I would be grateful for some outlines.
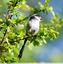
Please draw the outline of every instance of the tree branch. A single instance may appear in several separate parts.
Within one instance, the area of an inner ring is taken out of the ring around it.
[[[7,31],[7,29],[6,29],[2,39],[0,43],[0,46],[2,44],[5,38]]]
[[[7,22],[8,22],[9,17],[11,20],[12,14],[11,16],[11,11],[9,10],[8,9],[7,14],[5,17]],[[4,34],[0,43],[0,46],[4,41],[5,37],[7,33],[7,29],[6,28]],[[8,25],[9,27],[9,24]]]

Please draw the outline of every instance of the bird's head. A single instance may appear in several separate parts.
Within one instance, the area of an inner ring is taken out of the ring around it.
[[[39,21],[42,20],[42,19],[39,14],[34,14],[30,17],[30,21],[31,20],[35,19]]]

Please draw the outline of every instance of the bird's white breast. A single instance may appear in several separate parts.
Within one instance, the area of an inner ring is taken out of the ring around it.
[[[33,20],[29,21],[29,24],[31,28],[31,30],[39,30],[39,21],[37,20]]]

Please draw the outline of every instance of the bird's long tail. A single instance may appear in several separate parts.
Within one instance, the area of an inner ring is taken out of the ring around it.
[[[24,49],[26,43],[28,38],[25,38],[24,43],[22,46],[22,48],[21,48],[18,56],[19,60],[22,56]]]

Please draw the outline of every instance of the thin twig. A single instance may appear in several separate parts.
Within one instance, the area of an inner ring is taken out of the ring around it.
[[[7,33],[7,29],[6,29],[2,39],[0,43],[0,46],[4,41],[5,37]]]
[[[7,14],[5,17],[7,22],[10,17],[10,20],[12,16],[9,9],[7,12]],[[5,37],[7,33],[7,29],[6,29],[3,36],[1,41],[0,44],[1,45],[4,41]],[[8,24],[8,26],[9,26],[9,25]]]

